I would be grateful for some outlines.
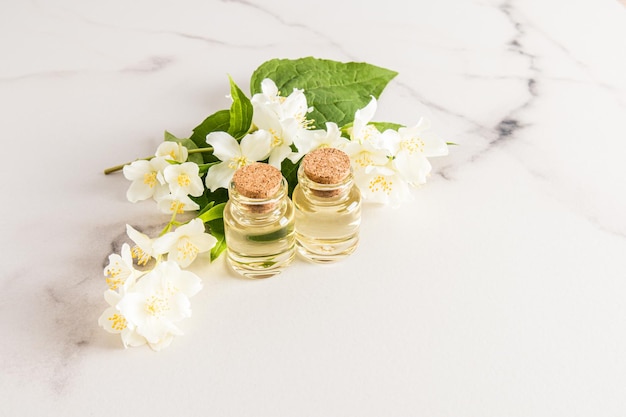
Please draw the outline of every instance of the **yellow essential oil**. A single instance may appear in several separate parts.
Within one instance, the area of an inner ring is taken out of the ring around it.
[[[291,263],[295,255],[294,206],[288,196],[287,183],[279,170],[267,164],[255,163],[236,170],[229,188],[229,200],[224,209],[224,225],[227,250],[227,260],[233,270],[248,278],[268,278],[281,272]]]
[[[306,258],[314,262],[323,263],[338,261],[353,253],[358,244],[361,215],[361,195],[359,190],[354,184],[349,158],[343,151],[332,148],[322,148],[305,155],[298,171],[298,184],[295,188],[292,197],[296,214],[296,243],[298,252]]]

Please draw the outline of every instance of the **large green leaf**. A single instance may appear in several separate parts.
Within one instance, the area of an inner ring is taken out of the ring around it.
[[[366,106],[373,96],[378,98],[388,83],[396,76],[397,72],[365,63],[350,62],[346,63],[308,57],[294,60],[284,59],[273,59],[262,64],[253,74],[251,80],[251,90],[252,94],[261,92],[261,82],[266,78],[273,79],[282,95],[289,95],[294,88],[303,89],[309,106],[313,106],[314,110],[307,117],[314,120],[314,126],[318,128],[324,128],[326,121],[332,121],[341,126],[353,121],[355,111]]]

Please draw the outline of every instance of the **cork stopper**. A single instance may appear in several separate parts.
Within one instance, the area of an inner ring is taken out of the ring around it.
[[[233,174],[232,182],[235,189],[241,196],[252,199],[266,199],[275,196],[281,187],[282,179],[282,174],[279,170],[272,166],[264,163],[254,163],[240,168]],[[259,213],[271,211],[276,204],[267,203],[267,204],[250,205],[252,210]]]
[[[303,158],[302,165],[305,174],[310,180],[319,184],[331,185],[341,183],[350,173],[350,159],[346,153],[336,148],[320,148],[309,153]],[[319,190],[313,192],[320,197],[330,197],[339,194],[339,190]]]
[[[305,176],[314,183],[321,184],[316,187],[309,186],[310,192],[317,196],[326,198],[331,197],[341,194],[341,190],[333,185],[338,184],[345,180],[350,173],[350,157],[344,152],[338,149],[332,148],[321,148],[308,153],[302,160],[301,168]]]

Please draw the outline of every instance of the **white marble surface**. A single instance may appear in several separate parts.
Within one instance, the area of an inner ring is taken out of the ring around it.
[[[0,416],[163,416],[616,416],[626,414],[626,6],[617,0],[403,1],[366,2],[321,0],[305,3],[282,0],[92,2],[72,0],[32,1],[4,0],[0,8],[0,106],[3,138],[1,173],[2,274],[0,278]],[[132,205],[124,199],[128,182],[120,175],[104,176],[103,168],[152,153],[166,129],[182,137],[209,113],[227,107],[227,73],[246,89],[250,73],[266,59],[311,56],[347,61],[365,61],[400,72],[380,99],[378,119],[409,123],[428,111],[447,140],[459,143],[448,157],[433,160],[436,169],[429,183],[415,192],[416,200],[397,209],[369,207],[365,212],[360,250],[346,262],[322,268],[299,260],[280,277],[257,282],[234,278],[221,262],[200,268],[205,289],[192,299],[193,317],[182,324],[186,334],[158,354],[146,347],[124,350],[119,339],[96,326],[104,307],[102,268],[109,253],[123,242],[125,222],[148,231],[167,222],[150,203]]]

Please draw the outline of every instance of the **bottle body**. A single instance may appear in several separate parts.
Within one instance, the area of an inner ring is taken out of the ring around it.
[[[248,278],[267,278],[278,274],[291,263],[295,256],[295,219],[293,203],[287,195],[287,182],[283,179],[278,193],[270,198],[262,199],[244,197],[231,187],[229,191],[229,200],[224,209],[224,226],[227,249],[227,261],[235,271]]]
[[[304,173],[301,166],[298,174],[299,182],[295,188],[292,197],[295,209],[296,219],[296,243],[298,252],[307,259],[319,263],[326,263],[341,260],[354,252],[358,245],[361,216],[361,193],[353,184],[352,175],[347,176],[340,184],[319,184],[309,179]]]

